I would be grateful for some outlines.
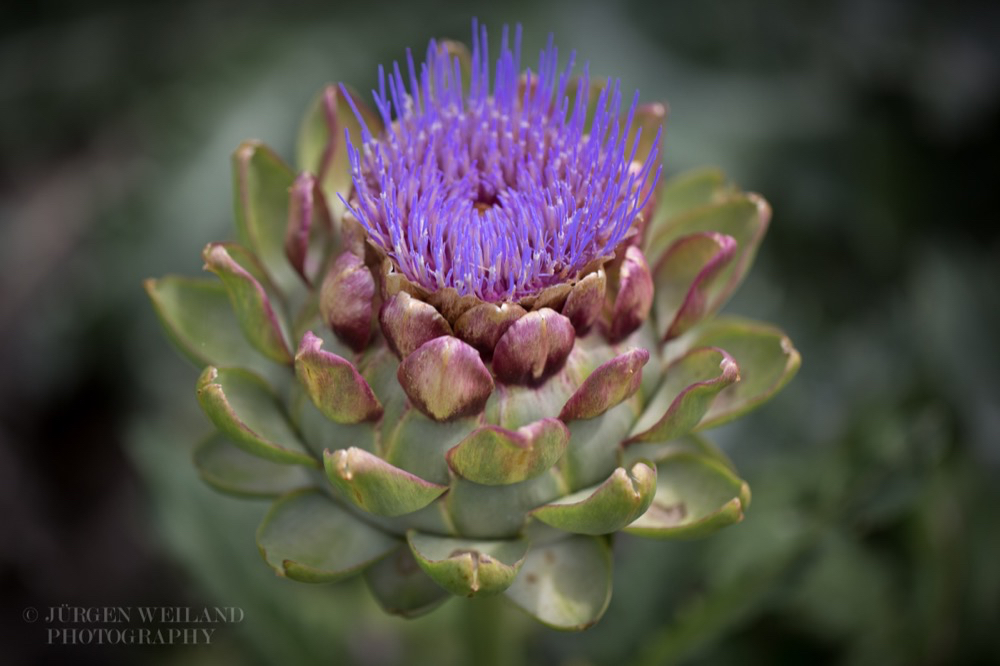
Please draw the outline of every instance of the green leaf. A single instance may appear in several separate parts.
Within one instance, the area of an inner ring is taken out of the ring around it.
[[[546,473],[516,484],[488,486],[457,478],[452,481],[451,489],[444,499],[453,528],[456,532],[471,538],[486,538],[513,537],[522,533],[528,523],[528,512],[569,492],[554,468]]]
[[[666,181],[660,194],[653,221],[649,230],[650,238],[655,235],[676,216],[689,210],[713,203],[721,199],[727,191],[724,172],[714,167],[704,167],[682,173]]]
[[[297,144],[297,164],[299,169],[316,174],[323,188],[334,219],[339,220],[344,210],[338,194],[348,198],[351,185],[350,166],[344,135],[345,128],[350,134],[350,139],[355,148],[362,146],[361,127],[341,89],[337,86],[329,85],[317,97],[309,109],[300,127]],[[347,91],[373,135],[378,135],[382,130],[382,120],[364,104],[363,97],[345,85]]]
[[[314,404],[329,420],[341,424],[352,424],[376,420],[382,416],[383,408],[369,385],[350,361],[334,353],[322,350],[323,340],[308,330],[303,337],[294,360],[296,376]]]
[[[529,545],[525,539],[481,541],[440,537],[423,534],[411,530],[406,534],[410,549],[421,569],[443,587],[454,595],[467,597],[497,595],[510,586],[522,565]]]
[[[287,405],[289,418],[300,438],[314,455],[320,457],[325,449],[336,449],[354,446],[370,451],[375,451],[376,431],[372,423],[346,424],[333,423],[317,409],[300,384],[296,383],[292,387]]]
[[[407,618],[414,618],[430,612],[452,597],[432,579],[423,572],[407,546],[401,546],[393,553],[366,569],[363,574],[366,582],[373,596],[385,612]]]
[[[262,267],[252,253],[237,244],[211,243],[205,247],[202,255],[205,261],[205,268],[216,274],[221,280],[228,294],[234,312],[246,339],[259,351],[273,361],[284,364],[290,364],[292,360],[288,338],[288,327],[280,313],[279,302],[272,300],[271,296],[274,292]]]
[[[642,380],[642,369],[650,357],[649,350],[642,348],[634,348],[604,363],[588,376],[562,409],[558,418],[564,421],[596,418],[632,396],[639,390]]]
[[[653,278],[655,286],[654,308],[659,336],[666,341],[677,338],[704,318],[711,307],[711,296],[714,285],[724,269],[733,258],[737,249],[736,241],[731,237],[712,232],[701,232],[680,238],[670,246],[654,269]]]
[[[636,395],[614,407],[599,418],[576,421],[572,421],[567,424],[571,434],[569,446],[560,463],[560,472],[567,487],[574,491],[589,487],[603,481],[619,464],[620,446],[627,438],[640,413],[641,403]]]
[[[300,466],[275,463],[248,453],[220,433],[215,432],[200,443],[194,451],[194,462],[202,479],[217,490],[235,495],[257,497],[276,497],[294,490],[313,486],[315,481],[305,469]]]
[[[285,239],[285,253],[291,265],[307,285],[316,285],[322,277],[321,270],[329,257],[339,255],[341,243],[341,233],[335,233],[336,228],[330,216],[325,196],[314,175],[303,171],[296,177],[289,194],[289,208]]]
[[[417,476],[393,466],[373,454],[355,447],[324,452],[324,463],[327,476],[332,484],[342,492],[345,498],[370,513],[385,516],[398,516],[412,513],[426,506],[447,490],[447,486],[430,483]]]
[[[720,392],[740,380],[740,368],[725,351],[712,347],[700,347],[689,352],[668,367],[663,384],[648,404],[646,410],[633,429],[630,441],[664,441],[683,436],[696,428]]]
[[[710,428],[732,420],[754,409],[771,398],[793,378],[801,364],[801,357],[788,338],[778,329],[769,325],[733,317],[725,317],[708,323],[699,333],[694,345],[709,345],[725,349],[739,365],[740,382],[721,391],[700,423],[698,429]]]
[[[144,287],[168,336],[182,353],[199,368],[209,365],[224,366],[245,366],[259,371],[272,366],[245,339],[233,311],[224,286],[213,278],[194,278],[168,276],[158,279],[149,279],[144,282]]]
[[[288,223],[290,192],[295,177],[291,169],[272,149],[258,141],[246,141],[239,146],[232,156],[234,207],[238,235],[242,243],[255,253],[279,289],[285,294],[302,289],[300,279],[287,257],[285,250],[285,241]]]
[[[346,359],[357,359],[357,353],[343,341],[331,330],[319,311],[318,295],[314,293],[312,298],[306,302],[298,313],[293,328],[292,339],[301,342],[306,333],[312,333],[322,341],[321,345],[324,350]]]
[[[286,495],[274,503],[257,530],[257,544],[264,558],[278,574],[303,582],[322,583],[334,582],[353,575],[389,553],[399,545],[399,541],[361,521],[336,504],[333,500],[317,490],[307,489]]]
[[[629,471],[622,467],[617,468],[605,482],[594,488],[577,492],[534,510],[530,515],[555,528],[573,533],[595,535],[613,533],[629,524],[646,511],[652,501],[656,488],[656,469],[651,463],[636,462]]]
[[[210,365],[200,376],[197,385],[197,396],[202,408],[219,430],[248,453],[280,463],[295,463],[319,467],[318,461],[310,455],[286,417],[277,397],[264,380],[250,372],[242,369],[218,369]]]
[[[655,463],[665,459],[677,453],[685,452],[716,460],[735,472],[735,466],[726,454],[713,443],[702,435],[692,433],[679,438],[663,442],[632,442],[625,447],[623,457],[623,464],[628,465],[641,460],[649,460]]]
[[[485,409],[485,418],[487,422],[512,430],[546,418],[557,418],[561,409],[572,395],[574,388],[580,381],[573,370],[574,360],[584,354],[577,344],[566,365],[561,371],[539,386],[535,387],[512,385],[505,385],[503,391],[494,391],[488,400]]]
[[[569,439],[569,431],[559,419],[547,418],[514,430],[503,429],[497,426],[487,425],[475,430],[447,453],[446,458],[451,469],[464,478],[484,485],[503,485],[515,483],[535,477],[552,467],[564,453]]]
[[[395,419],[391,419],[387,408],[387,416],[383,417],[381,439],[383,458],[389,463],[434,483],[449,484],[450,475],[445,456],[447,451],[464,438],[478,424],[475,419],[469,418],[443,423],[435,422],[415,408],[408,407]]]
[[[604,613],[610,601],[612,588],[612,555],[605,538],[588,536],[573,536],[566,539],[533,547],[526,557],[519,576],[507,591],[506,596],[530,615],[551,628],[570,631],[580,631],[594,625]]]
[[[657,265],[666,252],[679,238],[703,232],[714,232],[734,238],[737,245],[735,256],[712,280],[706,291],[707,306],[703,309],[706,315],[718,310],[735,290],[749,270],[770,221],[771,211],[766,201],[756,194],[732,193],[723,201],[690,210],[671,220],[669,224],[661,227],[649,238],[647,255],[652,265]]]
[[[648,510],[623,531],[648,538],[694,538],[707,535],[725,526],[741,521],[750,501],[749,486],[723,464],[715,460],[687,453],[678,453],[659,462],[657,466],[657,487],[654,499]]]
[[[494,391],[487,402],[484,414],[486,422],[512,430],[542,419],[558,417],[564,406],[584,380],[603,363],[613,358],[616,353],[600,332],[594,330],[576,339],[562,369],[542,384],[535,386],[505,385],[502,391]],[[629,346],[639,346],[634,337],[622,342],[622,348]],[[655,339],[652,344],[655,350],[656,344]]]

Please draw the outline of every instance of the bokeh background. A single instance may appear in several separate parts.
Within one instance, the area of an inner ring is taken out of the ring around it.
[[[0,659],[4,664],[94,663],[464,664],[475,658],[470,643],[508,663],[587,664],[995,664],[1000,662],[1000,243],[996,193],[1000,92],[1000,6],[996,2],[875,0],[740,2],[456,2],[284,2],[95,0],[87,3],[6,3],[0,13]],[[173,354],[140,288],[143,277],[199,271],[202,245],[231,235],[229,155],[243,138],[261,138],[290,158],[299,115],[324,83],[342,80],[366,91],[377,68],[441,35],[466,40],[474,13],[496,31],[504,22],[523,22],[526,54],[536,53],[551,30],[564,51],[575,48],[596,74],[621,76],[625,88],[670,104],[665,157],[668,175],[709,163],[770,200],[776,214],[754,270],[727,310],[775,322],[791,335],[805,360],[798,378],[767,407],[716,435],[754,489],[754,502],[745,522],[702,542],[679,543],[619,539],[613,602],[600,625],[581,635],[566,635],[539,628],[513,610],[493,636],[456,600],[425,619],[409,622],[381,615],[359,583],[317,588],[277,579],[258,557],[252,536],[267,503],[232,500],[203,487],[190,463],[190,446],[209,426],[193,399],[194,370]],[[210,646],[136,647],[48,646],[42,625],[23,622],[23,608],[59,606],[236,606],[245,621],[219,630]]]

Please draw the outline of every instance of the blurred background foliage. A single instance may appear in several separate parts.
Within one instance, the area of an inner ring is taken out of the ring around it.
[[[1000,250],[994,186],[1000,143],[1000,5],[970,0],[942,3],[889,0],[626,2],[383,3],[99,0],[87,3],[8,3],[0,12],[0,387],[0,589],[4,610],[0,641],[5,663],[467,663],[492,652],[497,661],[566,664],[1000,664],[1000,422]],[[260,560],[252,536],[266,504],[229,499],[203,487],[189,461],[191,445],[209,428],[192,395],[197,372],[177,358],[160,332],[139,284],[147,276],[199,272],[201,246],[231,234],[229,154],[243,138],[261,138],[289,157],[300,113],[323,84],[341,79],[367,91],[377,68],[441,35],[466,40],[473,13],[496,31],[505,22],[525,24],[525,54],[536,53],[551,30],[564,52],[575,48],[596,74],[621,76],[625,87],[670,104],[665,159],[669,175],[703,163],[721,166],[741,186],[767,195],[776,213],[755,269],[728,311],[776,322],[790,334],[805,358],[799,377],[768,407],[715,435],[752,485],[755,500],[745,522],[703,542],[680,543],[618,540],[613,601],[602,623],[582,635],[557,634],[488,602],[452,602],[430,617],[408,622],[381,615],[358,582],[315,588],[277,579]],[[24,624],[21,609],[62,605],[223,605],[243,608],[245,621],[219,630],[210,647],[47,647],[42,624]]]

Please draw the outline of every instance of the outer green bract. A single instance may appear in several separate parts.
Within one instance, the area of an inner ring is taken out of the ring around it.
[[[434,272],[422,272],[405,203],[378,210],[375,156],[422,122],[407,105],[388,128],[385,92],[374,114],[344,87],[328,87],[309,111],[300,133],[298,175],[265,146],[246,142],[233,155],[238,243],[211,244],[203,254],[212,279],[169,277],[147,281],[146,288],[170,339],[203,370],[197,388],[200,403],[217,428],[194,457],[205,481],[228,494],[278,497],[256,535],[263,557],[280,575],[306,582],[329,582],[363,572],[374,596],[387,611],[410,617],[429,611],[452,596],[503,595],[548,626],[580,630],[597,622],[610,600],[612,564],[608,535],[618,532],[663,539],[698,537],[741,520],[751,495],[729,462],[700,432],[735,418],[773,396],[798,370],[799,356],[783,333],[765,324],[714,316],[747,273],[769,221],[771,211],[761,197],[736,190],[713,169],[684,174],[653,189],[650,164],[658,164],[662,105],[634,106],[627,120],[608,110],[617,100],[589,81],[548,77],[510,91],[511,51],[503,50],[508,88],[476,86],[486,56],[451,43],[430,46],[430,88],[446,65],[454,88],[464,72],[469,114],[477,103],[527,118],[533,89],[548,87],[548,109],[560,108],[558,94],[603,118],[622,137],[601,149],[624,163],[624,172],[649,178],[605,182],[614,200],[636,203],[623,229],[594,229],[594,248],[573,250],[587,259],[558,278],[526,270],[559,263],[552,257],[511,264],[511,247],[478,277],[433,289]],[[502,206],[527,206],[502,192],[486,202],[480,189],[473,204],[489,224],[506,224]],[[544,136],[557,114],[544,110],[532,120]],[[445,251],[434,266],[472,267]],[[438,219],[457,208],[436,201]],[[386,246],[400,232],[406,248]],[[548,215],[567,211],[552,199]],[[496,277],[507,269],[517,271],[516,280]],[[523,172],[509,187],[526,189]]]

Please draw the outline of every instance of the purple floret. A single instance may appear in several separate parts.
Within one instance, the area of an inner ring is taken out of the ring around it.
[[[597,101],[592,122],[586,127],[590,86],[586,64],[574,94],[568,94],[575,54],[560,73],[552,36],[539,58],[537,72],[520,73],[521,26],[515,28],[513,50],[506,25],[492,83],[486,29],[473,24],[470,90],[463,91],[460,64],[432,40],[418,74],[408,49],[406,80],[397,62],[389,74],[379,67],[379,89],[372,94],[386,130],[373,137],[362,120],[362,147],[348,146],[355,192],[350,207],[375,243],[407,278],[431,291],[449,287],[491,302],[519,300],[551,285],[573,280],[594,260],[610,257],[629,231],[660,176],[660,167],[652,156],[638,168],[632,165],[642,130],[638,127],[630,147],[626,143],[639,99],[636,91],[623,124],[620,117],[620,81],[609,79]],[[658,155],[659,131],[649,155]]]

